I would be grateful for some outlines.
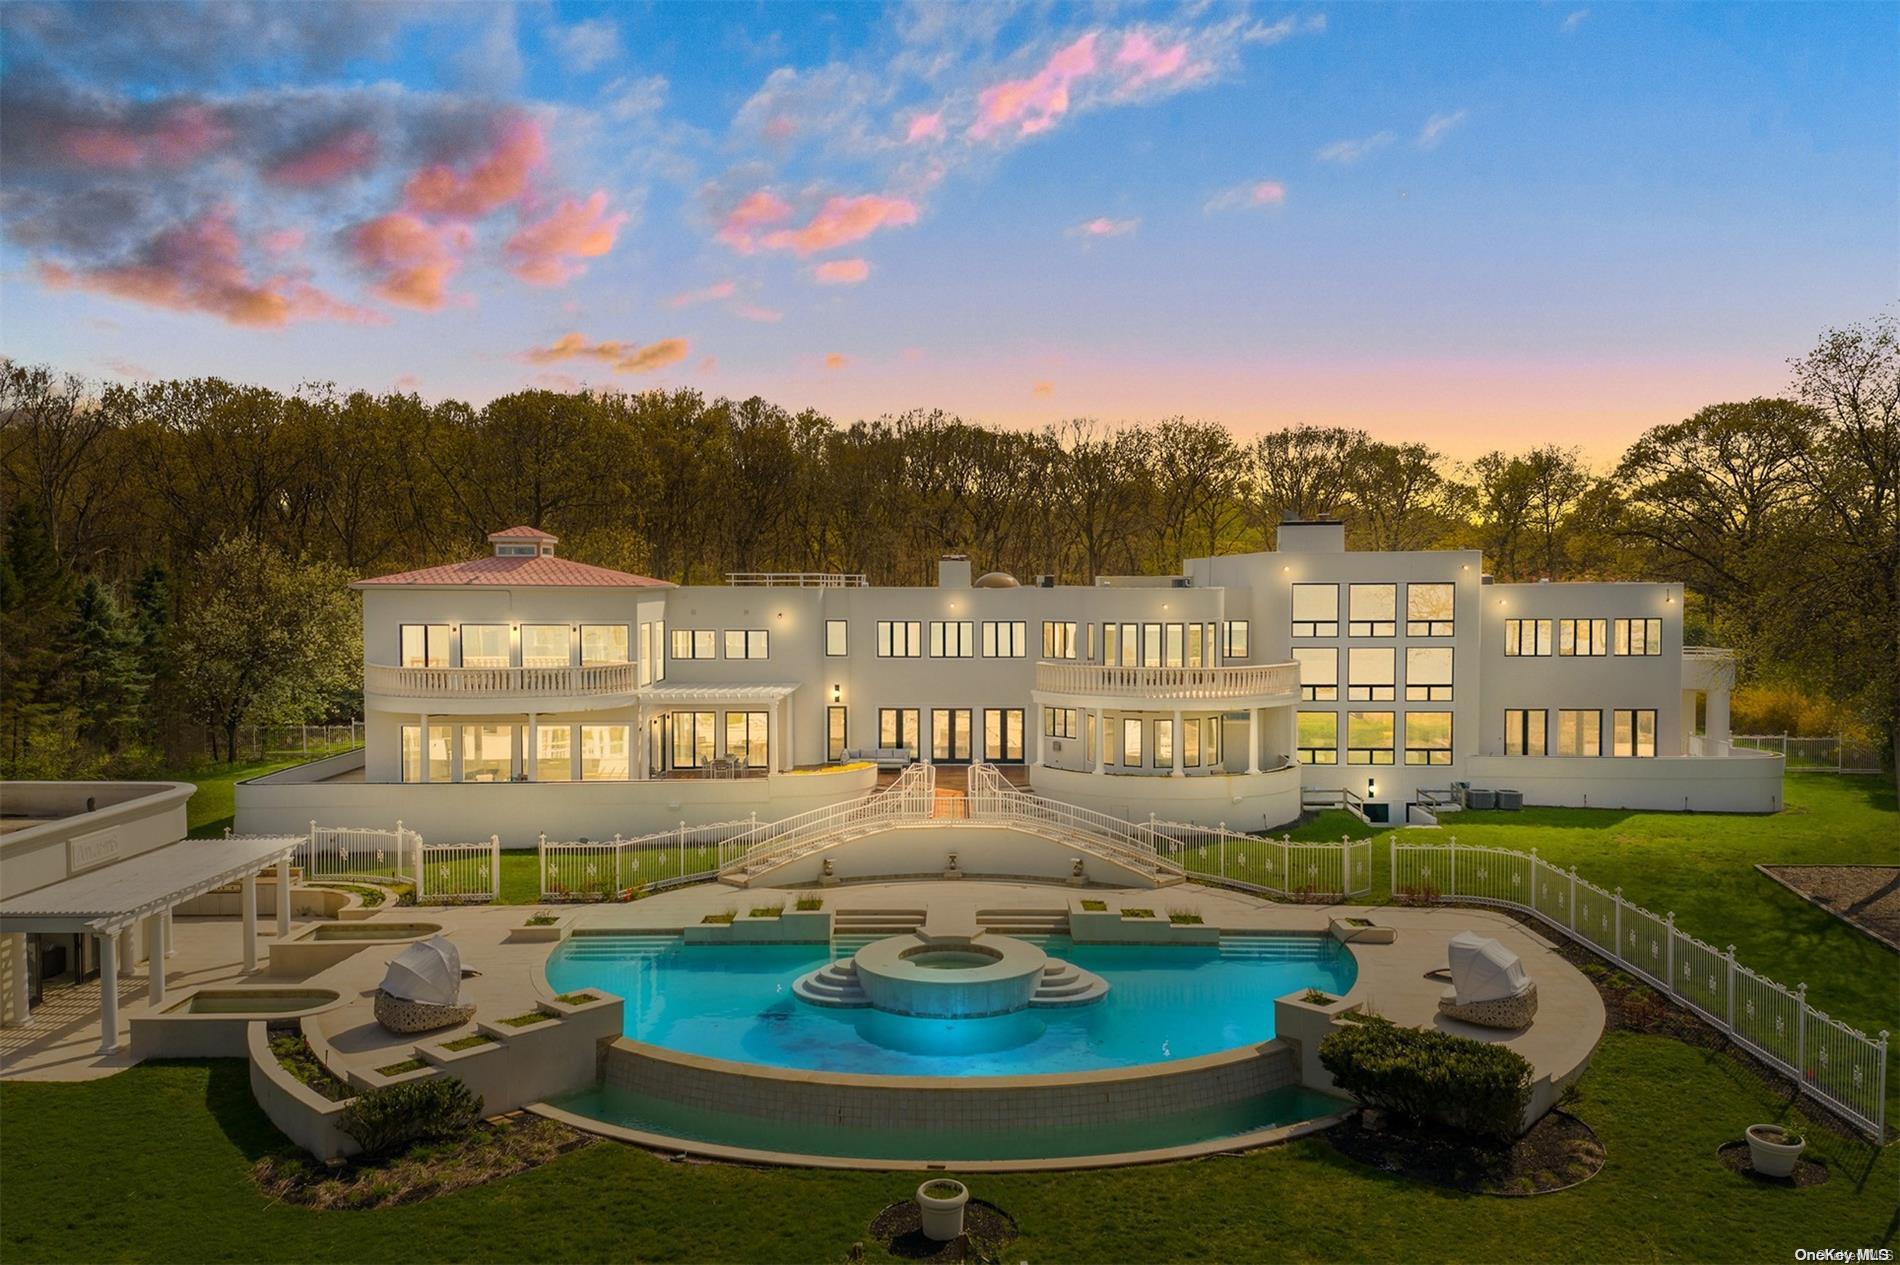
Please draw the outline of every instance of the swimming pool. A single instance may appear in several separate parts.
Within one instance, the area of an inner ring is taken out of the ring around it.
[[[545,970],[556,992],[598,988],[625,998],[625,1036],[682,1053],[778,1068],[862,1075],[949,1077],[1011,1077],[1098,1071],[1174,1061],[1265,1042],[1274,1036],[1273,999],[1311,987],[1337,995],[1352,986],[1358,970],[1350,951],[1325,935],[1227,936],[1216,946],[1111,946],[1074,943],[1066,937],[1029,937],[1051,956],[1103,977],[1111,987],[1099,1002],[1069,1009],[1029,1010],[981,1018],[938,1019],[812,1005],[793,996],[792,982],[835,957],[825,945],[685,945],[678,936],[604,935],[569,938],[551,956]],[[836,956],[848,956],[854,946],[838,946]]]

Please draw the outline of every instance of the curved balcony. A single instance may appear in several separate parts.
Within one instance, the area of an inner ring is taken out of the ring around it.
[[[1036,693],[1118,700],[1138,710],[1147,704],[1270,705],[1298,700],[1298,667],[1295,662],[1209,667],[1134,667],[1098,664],[1041,661],[1036,665]]]
[[[477,711],[496,703],[515,705],[538,703],[551,711],[556,706],[613,706],[629,702],[638,691],[636,665],[630,662],[579,666],[539,667],[400,667],[373,664],[364,666],[364,689],[366,696],[402,700],[446,712]]]

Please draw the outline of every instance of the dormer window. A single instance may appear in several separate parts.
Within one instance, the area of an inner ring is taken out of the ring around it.
[[[496,549],[497,556],[508,557],[512,556],[529,557],[536,556],[538,552],[548,555],[552,555],[552,547],[546,547],[539,551],[532,545],[510,544],[499,544]]]
[[[494,556],[527,558],[542,557],[554,557],[558,538],[551,534],[532,527],[518,526],[491,533],[488,538],[494,548]]]

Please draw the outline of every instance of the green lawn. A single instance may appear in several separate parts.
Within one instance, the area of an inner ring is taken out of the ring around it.
[[[310,756],[297,755],[228,763],[220,762],[196,765],[153,775],[159,779],[191,782],[198,788],[187,804],[189,832],[192,837],[215,837],[234,824],[235,786],[238,782],[339,752],[346,748],[313,750]]]
[[[909,1196],[919,1176],[674,1164],[619,1144],[601,1143],[524,1175],[397,1209],[318,1213],[266,1201],[247,1178],[251,1160],[284,1144],[252,1102],[242,1062],[152,1064],[86,1084],[0,1083],[0,1256],[9,1261],[603,1260],[840,1261],[882,1205]],[[1360,1168],[1315,1139],[1238,1156],[1102,1172],[970,1176],[972,1191],[1014,1214],[1023,1233],[1003,1259],[1048,1261],[1378,1259],[1412,1261],[1671,1260],[1788,1262],[1797,1246],[1891,1244],[1900,1154],[1809,1130],[1835,1175],[1826,1185],[1802,1191],[1762,1188],[1720,1166],[1713,1152],[1751,1122],[1785,1117],[1783,1105],[1730,1058],[1660,1038],[1614,1033],[1605,1040],[1574,1109],[1598,1130],[1609,1152],[1606,1170],[1577,1190],[1523,1201],[1452,1194]]]

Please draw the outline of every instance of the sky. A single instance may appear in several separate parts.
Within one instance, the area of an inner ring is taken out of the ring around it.
[[[1453,457],[1556,441],[1608,462],[1640,432],[1716,402],[1776,393],[1823,329],[1890,311],[1900,287],[1900,5],[1502,5],[579,3],[10,3],[0,5],[0,353],[112,382],[208,375],[290,389],[306,382],[483,402],[514,389],[679,388],[818,409],[842,421],[928,407],[1003,426],[1209,418],[1243,436],[1296,423],[1358,426],[1387,441],[1427,441]]]

